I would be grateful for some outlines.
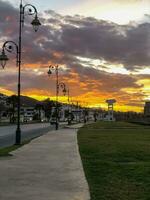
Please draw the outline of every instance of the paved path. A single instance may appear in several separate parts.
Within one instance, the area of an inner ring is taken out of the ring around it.
[[[58,131],[52,131],[45,135],[32,141],[32,142],[17,150],[13,152],[13,156],[6,158],[0,158],[0,200],[90,200],[89,193],[87,183],[84,174],[78,150],[76,130],[74,126],[73,129],[62,129]]]

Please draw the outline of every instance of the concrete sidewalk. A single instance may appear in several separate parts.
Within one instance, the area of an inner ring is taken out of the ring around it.
[[[77,131],[74,126],[74,129],[62,129],[57,131],[52,131],[45,135],[32,141],[32,142],[13,152],[13,156],[5,158],[0,158],[0,200],[88,200],[90,199],[88,187],[84,174],[78,150],[77,139]],[[76,128],[80,127],[78,124]]]

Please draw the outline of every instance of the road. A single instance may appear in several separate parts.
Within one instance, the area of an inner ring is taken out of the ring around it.
[[[21,135],[22,141],[31,139],[37,137],[46,133],[51,130],[53,130],[56,128],[53,126],[49,124],[51,123],[40,123],[36,124],[29,124],[21,125]],[[0,148],[3,147],[9,146],[14,144],[15,143],[15,139],[16,125],[12,125],[8,126],[4,126],[0,127]]]

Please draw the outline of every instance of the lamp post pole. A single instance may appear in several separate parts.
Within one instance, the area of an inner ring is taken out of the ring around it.
[[[69,97],[70,93],[69,88],[67,89],[68,101],[68,125],[71,124],[71,116],[72,118],[69,107],[70,105],[70,95]]]
[[[41,24],[38,19],[37,16],[37,10],[34,6],[30,4],[25,4],[27,5],[23,6],[22,1],[23,0],[21,0],[20,5],[20,12],[19,29],[19,35],[18,48],[19,46],[18,51],[18,55],[19,53],[18,58],[18,96],[17,113],[17,122],[16,139],[16,145],[20,144],[21,142],[21,137],[20,120],[20,99],[21,83],[21,68],[22,52],[22,28],[24,24],[25,12],[25,8],[27,7],[31,7],[35,10],[33,10],[30,8],[28,12],[30,12],[27,14],[31,15],[35,14],[35,18],[32,22],[31,24],[35,27],[33,28],[38,28]],[[38,29],[35,29],[35,33],[37,30]]]
[[[55,129],[58,130],[58,100],[59,86],[59,66],[58,65],[54,66],[50,65],[49,68],[48,72],[47,72],[49,76],[52,74],[52,70],[54,69],[55,70],[56,78],[56,101],[55,106],[56,104],[55,108],[56,116]]]
[[[11,53],[14,51],[14,47],[13,49],[14,45],[16,49],[16,56],[18,71],[18,88],[17,93],[18,91],[17,106],[17,124],[16,135],[15,144],[18,145],[21,143],[21,137],[20,120],[20,100],[21,82],[21,69],[22,51],[22,28],[24,24],[25,12],[25,10],[28,6],[29,8],[27,15],[35,15],[35,17],[31,23],[32,24],[35,31],[36,33],[38,29],[38,28],[41,24],[37,16],[37,10],[34,6],[30,4],[22,5],[22,0],[21,0],[20,4],[19,27],[19,37],[18,44],[12,41],[6,41],[3,45],[2,50],[2,54],[0,55],[0,59],[2,67],[4,68],[6,64],[7,61],[9,60],[6,54],[5,55],[5,51],[7,51]]]
[[[20,7],[20,12],[19,27],[19,40],[18,42],[19,46],[17,47],[19,47],[18,51],[19,49],[18,54],[18,97],[17,112],[17,122],[16,137],[16,145],[20,144],[21,142],[21,136],[20,121],[20,97],[21,83],[20,85],[21,81],[21,59],[22,51],[21,53],[22,45],[22,12],[23,8],[22,4],[22,0],[21,0]]]
[[[59,71],[58,66],[57,64],[56,69],[56,125],[55,129],[58,130],[58,116],[59,118],[58,114],[59,116],[58,107],[58,101],[59,87],[59,73],[58,69]]]
[[[59,93],[59,89],[61,88],[64,95],[66,95],[66,91],[67,93],[66,88],[66,87],[65,83],[61,82],[58,82],[57,89],[57,96]],[[58,122],[59,122],[59,114],[58,101],[58,95],[57,98],[57,119],[56,117],[57,121]],[[58,125],[59,123],[57,123],[57,129],[55,130],[58,130]]]
[[[49,68],[48,72],[47,72],[49,76],[52,74],[52,71],[50,71],[54,69],[56,74],[56,108],[55,106],[56,112],[56,118],[55,129],[58,130],[59,122],[59,113],[58,102],[59,88],[61,87],[63,90],[64,96],[66,93],[66,86],[63,82],[59,82],[59,67],[58,65],[54,66],[50,65]]]
[[[68,104],[69,106],[70,98],[69,100],[70,96],[69,98],[70,92],[68,87],[67,93],[68,97]]]

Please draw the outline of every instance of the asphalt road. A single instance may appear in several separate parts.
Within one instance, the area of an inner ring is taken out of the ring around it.
[[[39,123],[37,124],[31,124],[21,125],[21,139],[22,141],[34,138],[44,134],[47,133],[47,132],[55,129],[55,126],[50,125],[50,123]],[[0,127],[0,148],[3,147],[9,146],[15,144],[15,139],[16,125],[11,125],[9,126],[4,126]],[[60,127],[61,129],[61,126]]]

